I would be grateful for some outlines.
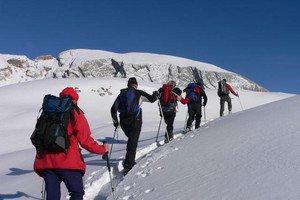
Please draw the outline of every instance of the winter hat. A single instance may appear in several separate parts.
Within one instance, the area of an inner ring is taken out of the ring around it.
[[[79,97],[79,96],[75,89],[71,87],[65,87],[67,88],[63,89],[59,96],[61,97],[65,97],[68,96],[73,100],[74,100],[78,101]]]
[[[131,86],[129,85],[134,84],[138,85],[137,81],[135,77],[132,77],[128,79],[128,80],[127,86]]]
[[[180,96],[182,94],[182,90],[179,88],[175,88],[171,91],[174,93],[178,96]]]

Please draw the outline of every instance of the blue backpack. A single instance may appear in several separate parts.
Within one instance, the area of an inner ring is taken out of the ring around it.
[[[198,100],[198,95],[200,94],[201,90],[200,86],[198,84],[194,83],[189,83],[187,87],[186,94],[187,94],[187,98],[191,100],[193,102],[197,102]]]
[[[49,153],[53,153],[66,152],[70,144],[67,131],[67,127],[70,119],[70,111],[73,107],[71,98],[67,97],[62,98],[51,95],[46,95],[43,100],[42,109],[41,107],[42,113],[38,119],[36,124],[35,129],[31,137],[32,144],[35,146],[36,150],[39,155],[43,155],[45,152]]]
[[[120,102],[118,110],[121,114],[129,115],[133,116],[133,115],[137,116],[139,113],[141,108],[138,102],[138,98],[136,92],[137,91],[133,88],[129,88],[125,90],[122,90],[119,96]]]

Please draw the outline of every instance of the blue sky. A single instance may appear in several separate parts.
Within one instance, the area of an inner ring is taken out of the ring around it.
[[[199,1],[193,0],[154,0],[150,1],[142,0],[55,0],[48,1],[34,0],[0,0],[0,53],[24,54],[31,58],[44,54],[50,54],[57,56],[59,52],[73,48],[82,48],[99,49],[117,52],[147,52],[167,54],[184,57],[211,63],[245,76],[272,91],[280,91],[300,94],[300,2],[295,0],[284,1],[274,0],[231,0],[226,1],[216,0]]]

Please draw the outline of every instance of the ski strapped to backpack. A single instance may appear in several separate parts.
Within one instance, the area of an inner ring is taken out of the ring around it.
[[[118,111],[122,114],[129,115],[134,116],[132,115],[138,116],[139,113],[141,109],[138,100],[138,96],[136,90],[133,88],[129,88],[125,90],[122,90],[119,97],[120,102],[118,109]]]
[[[186,90],[187,97],[190,101],[195,102],[197,102],[199,99],[199,97],[198,97],[201,92],[201,88],[198,84],[194,83],[189,83]]]
[[[42,155],[46,152],[47,153],[55,153],[66,152],[70,144],[68,136],[67,129],[69,123],[70,117],[70,112],[73,106],[72,101],[70,97],[58,97],[51,95],[46,95],[43,100],[43,104],[41,108],[42,112],[36,123],[35,129],[31,137],[32,144],[35,146],[38,155]]]

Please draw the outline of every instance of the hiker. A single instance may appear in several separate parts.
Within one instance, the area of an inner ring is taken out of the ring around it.
[[[188,106],[188,118],[186,126],[186,132],[192,130],[192,124],[195,119],[195,129],[198,129],[200,126],[202,114],[202,105],[205,107],[207,103],[208,99],[204,89],[199,85],[201,84],[193,83],[189,83],[187,87],[183,90],[186,94],[186,96],[183,100],[183,98],[179,98],[181,102],[181,103],[189,105]],[[204,101],[202,104],[202,97]]]
[[[65,126],[65,135],[68,139],[68,148],[64,151],[54,153],[50,152],[50,146],[44,146],[46,137],[45,135],[42,143],[39,143],[38,133],[41,127],[45,127],[47,121],[45,121],[45,125],[43,125],[42,117],[49,117],[48,113],[43,114],[45,110],[54,109],[46,106],[45,98],[50,95],[45,96],[43,104],[43,112],[37,123],[35,131],[31,137],[33,144],[36,144],[37,152],[34,163],[34,169],[37,174],[43,178],[45,182],[46,198],[48,200],[60,200],[61,193],[60,192],[60,186],[61,182],[64,182],[68,190],[71,200],[82,200],[84,194],[83,177],[86,167],[79,145],[90,152],[96,154],[103,155],[108,152],[108,144],[99,145],[91,136],[91,133],[88,122],[84,115],[84,112],[79,108],[77,104],[79,96],[75,89],[67,86],[60,94],[60,98],[56,97],[55,98],[60,99],[63,104],[68,99],[71,105],[69,110],[68,115],[64,115],[62,122]],[[46,129],[44,135],[49,134],[50,129]],[[70,116],[66,118],[65,116]],[[57,129],[55,133],[57,133]]]
[[[176,116],[177,108],[178,104],[177,103],[177,96],[180,96],[182,92],[179,88],[176,88],[176,82],[172,80],[165,84],[158,90],[160,94],[160,100],[162,112],[162,113],[159,114],[164,117],[164,120],[167,125],[167,131],[165,134],[165,143],[167,143],[172,140],[174,139],[173,128],[174,120]]]
[[[142,122],[142,116],[141,101],[148,101],[152,103],[157,100],[158,92],[154,91],[152,95],[149,94],[142,90],[137,89],[138,85],[137,81],[135,77],[128,78],[127,88],[121,90],[119,94],[111,108],[111,114],[114,126],[116,129],[119,125],[117,116],[117,112],[119,112],[120,122],[121,127],[128,139],[127,143],[125,160],[123,161],[124,173],[125,176],[132,168],[135,164],[136,151],[141,130]]]
[[[230,92],[234,95],[238,97],[239,97],[239,94],[233,90],[231,86],[228,84],[226,79],[224,79],[218,82],[218,93],[217,93],[220,98],[220,116],[223,116],[224,109],[224,105],[226,101],[228,105],[228,111],[230,115],[232,108],[232,104],[230,96],[229,97]]]
[[[111,58],[111,63],[115,70],[114,77],[117,77],[117,74],[120,72],[122,78],[126,78],[126,73],[124,69],[124,64],[122,61],[120,65],[116,60],[112,59]]]
[[[120,71],[122,78],[126,78],[127,76],[126,77],[126,72],[124,68],[124,62],[122,61],[120,65]]]

